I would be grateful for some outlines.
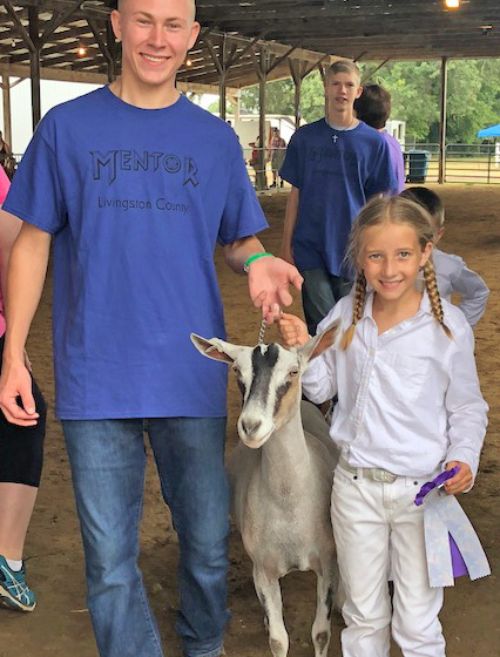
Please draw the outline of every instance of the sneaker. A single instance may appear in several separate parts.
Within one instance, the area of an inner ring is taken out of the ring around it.
[[[11,609],[28,612],[33,611],[36,605],[36,596],[26,583],[24,566],[20,571],[13,571],[9,566],[5,558],[0,555],[0,604]]]

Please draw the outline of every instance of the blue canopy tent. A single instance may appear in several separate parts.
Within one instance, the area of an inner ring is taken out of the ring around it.
[[[500,124],[497,124],[484,129],[477,131],[477,137],[482,138],[493,138],[500,137]]]
[[[495,164],[497,168],[500,164],[500,144],[496,141],[500,136],[500,123],[477,131],[477,138],[488,139],[493,139],[494,143],[488,147],[488,158],[487,181],[489,184],[491,173],[491,166],[492,156],[494,156]]]

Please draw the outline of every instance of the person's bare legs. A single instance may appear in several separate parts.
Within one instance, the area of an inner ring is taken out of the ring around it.
[[[13,483],[0,483],[0,555],[12,560],[22,560],[25,540],[28,527],[30,521],[38,491],[36,487]]]

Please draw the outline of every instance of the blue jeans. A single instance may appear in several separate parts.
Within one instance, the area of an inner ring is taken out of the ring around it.
[[[331,274],[327,271],[322,269],[314,269],[310,270],[300,271],[304,279],[302,290],[302,298],[304,314],[309,333],[312,337],[316,334],[317,326],[324,318],[341,298],[349,293],[353,283],[347,279]]]
[[[85,554],[89,609],[101,657],[163,657],[157,625],[149,605],[137,561],[139,553],[139,527],[142,511],[144,476],[146,460],[143,431],[148,433],[160,479],[163,496],[171,511],[174,525],[179,537],[180,555],[178,574],[180,606],[176,628],[182,640],[185,657],[217,657],[221,652],[224,628],[228,620],[226,575],[228,566],[227,547],[229,528],[229,492],[224,466],[225,418],[164,418],[145,420],[62,421],[71,468]]]

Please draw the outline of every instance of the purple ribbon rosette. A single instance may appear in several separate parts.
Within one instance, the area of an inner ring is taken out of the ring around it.
[[[432,480],[423,484],[421,488],[415,497],[414,502],[417,507],[422,505],[427,494],[437,488],[441,488],[445,482],[457,474],[459,470],[459,466],[455,466],[449,470],[443,471]],[[453,575],[455,577],[459,577],[464,575],[468,575],[468,570],[462,555],[451,534],[448,534],[449,539],[452,563]]]

